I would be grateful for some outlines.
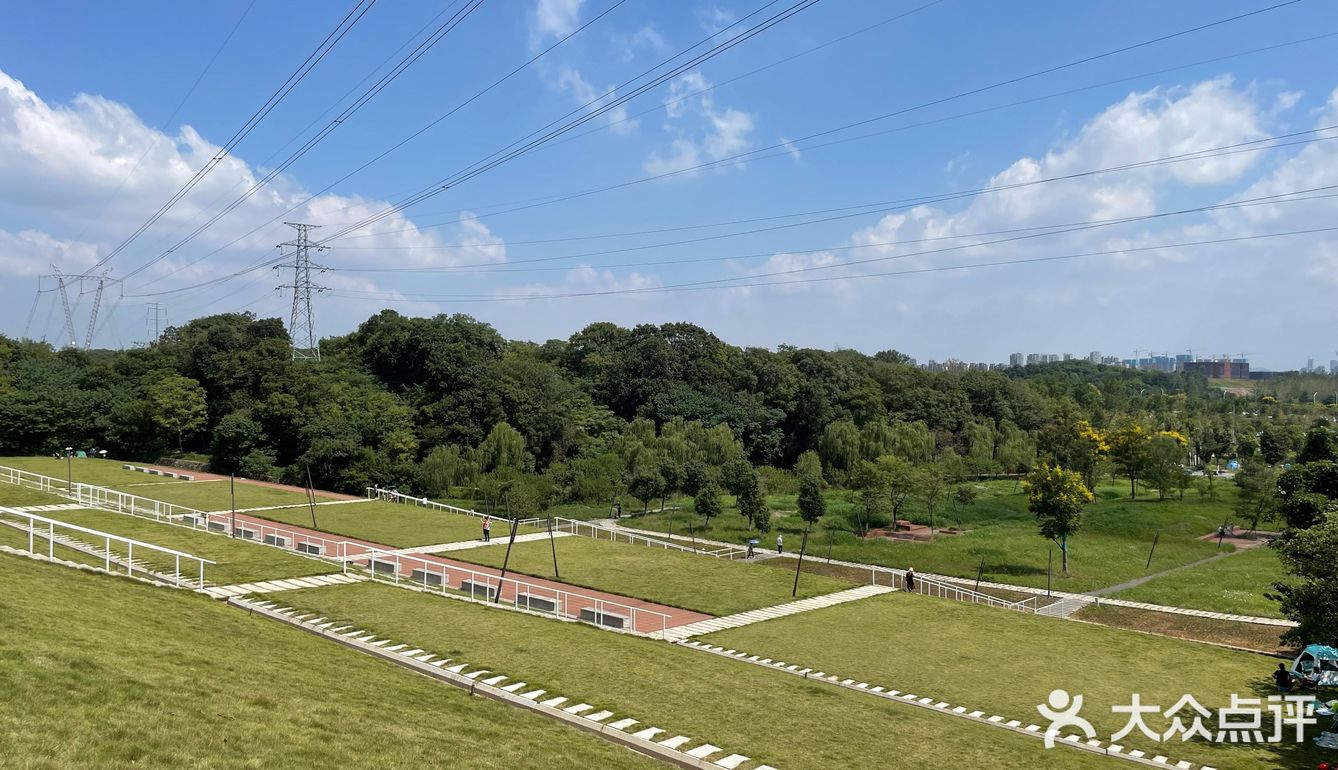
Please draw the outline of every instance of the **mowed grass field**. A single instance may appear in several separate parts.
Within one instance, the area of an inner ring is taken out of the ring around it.
[[[1111,594],[1112,598],[1262,617],[1282,617],[1278,603],[1264,595],[1274,591],[1273,584],[1284,579],[1283,568],[1276,552],[1266,546],[1257,546],[1241,553],[1158,577],[1133,588]]]
[[[519,768],[598,767],[650,770],[660,764],[535,715],[469,695],[321,639],[198,596],[0,555],[0,613],[6,628],[0,639],[0,678],[5,690],[0,709],[0,765],[29,768],[94,767],[98,768],[421,767]]]
[[[1098,485],[1098,499],[1085,509],[1080,531],[1069,540],[1070,565],[1067,575],[1061,570],[1059,549],[1038,534],[1036,523],[1017,484],[1003,480],[972,484],[979,498],[970,506],[945,503],[935,517],[936,527],[959,526],[968,530],[964,535],[941,535],[929,543],[856,538],[846,513],[854,507],[852,492],[838,491],[827,493],[829,513],[814,529],[809,546],[813,555],[860,562],[974,579],[984,559],[983,580],[1044,587],[1049,578],[1056,590],[1083,592],[1114,586],[1135,578],[1203,560],[1219,552],[1215,543],[1197,540],[1233,516],[1234,486],[1220,478],[1215,485],[1217,500],[1204,500],[1191,489],[1185,499],[1158,500],[1156,494],[1141,490],[1137,500],[1129,500],[1127,483]],[[727,509],[704,529],[689,500],[680,501],[682,511],[634,517],[624,522],[629,526],[684,535],[691,521],[698,536],[741,544],[754,534],[726,496]],[[794,496],[769,495],[774,529],[786,535],[787,550],[796,550],[804,524],[797,515]],[[930,523],[920,503],[912,501],[900,516],[924,524]],[[774,541],[774,533],[762,537],[764,547]],[[1053,578],[1048,577],[1053,550]]]
[[[726,615],[792,601],[793,574],[755,564],[717,559],[647,546],[566,536],[555,541],[560,578],[562,582],[714,615]],[[554,577],[552,547],[546,539],[513,545],[507,570],[527,575],[550,578]],[[800,576],[798,599],[849,589],[855,584],[834,578],[806,573]],[[506,548],[491,547],[451,552],[450,558],[499,568],[506,555]]]
[[[88,458],[74,458],[67,469],[67,460],[44,457],[0,457],[0,465],[21,469],[63,480],[71,473],[74,482],[106,487],[152,499],[207,511],[228,510],[232,503],[228,479],[181,481],[122,469],[119,461]],[[278,489],[238,480],[235,485],[236,503],[238,509],[306,503],[305,492]],[[318,501],[332,499],[318,495]]]
[[[1031,723],[1041,719],[1036,709],[1056,687],[1085,696],[1083,716],[1091,721],[1103,741],[1125,725],[1128,716],[1112,713],[1111,706],[1130,704],[1132,693],[1140,692],[1144,704],[1160,704],[1163,713],[1187,693],[1211,711],[1229,705],[1231,692],[1249,698],[1275,694],[1269,674],[1279,662],[1276,658],[1110,628],[898,593],[880,596],[709,635],[704,641],[970,707]],[[1187,759],[1219,768],[1314,767],[1321,757],[1311,743],[1281,746],[1215,745],[1197,741],[1157,744],[1136,731],[1117,742],[1178,760]],[[1171,720],[1150,715],[1149,726],[1164,732]]]
[[[316,526],[312,525],[312,510],[306,506],[256,512],[251,515],[280,523],[317,529],[331,534],[361,539],[396,547],[406,547],[480,539],[482,535],[482,518],[439,511],[409,505],[377,501],[315,506]],[[509,522],[495,519],[492,526],[493,539],[504,538],[509,531]],[[522,526],[520,534],[536,531]]]
[[[1109,767],[1109,759],[1079,752],[1045,753],[1040,741],[856,693],[841,691],[673,645],[435,597],[375,583],[285,592],[283,603],[453,658],[493,670],[561,695],[635,718],[645,725],[700,739],[753,758],[744,769],[765,763],[780,768],[895,768],[935,770],[951,767],[1021,770],[1060,766],[1077,770]]]

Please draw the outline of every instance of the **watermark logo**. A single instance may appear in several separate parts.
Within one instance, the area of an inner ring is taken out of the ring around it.
[[[1154,742],[1185,741],[1195,738],[1218,743],[1279,743],[1290,737],[1297,742],[1304,741],[1305,727],[1318,724],[1315,715],[1316,698],[1312,695],[1272,695],[1266,699],[1241,697],[1233,692],[1229,705],[1214,712],[1187,693],[1168,708],[1144,702],[1140,693],[1132,693],[1129,704],[1116,704],[1111,707],[1112,714],[1127,716],[1124,726],[1109,737],[1114,744],[1131,735],[1138,734]],[[1089,739],[1097,736],[1091,723],[1080,715],[1085,696],[1057,689],[1049,693],[1046,704],[1037,705],[1037,711],[1050,723],[1044,734],[1046,748],[1053,748],[1055,738],[1079,730]]]

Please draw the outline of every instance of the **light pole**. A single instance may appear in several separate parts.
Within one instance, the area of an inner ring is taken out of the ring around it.
[[[73,447],[66,447],[65,451],[67,462],[67,492],[73,492],[72,479],[72,467]]]

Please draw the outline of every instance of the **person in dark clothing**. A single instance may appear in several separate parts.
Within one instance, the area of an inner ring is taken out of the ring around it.
[[[915,582],[916,576],[913,567],[909,567],[905,574],[906,591],[915,591]]]
[[[1280,693],[1288,693],[1293,687],[1293,679],[1291,674],[1287,669],[1285,664],[1279,663],[1276,671],[1272,674],[1279,692]]]
[[[484,542],[490,542],[491,521],[490,517],[485,516],[482,524],[483,532],[483,538]]]

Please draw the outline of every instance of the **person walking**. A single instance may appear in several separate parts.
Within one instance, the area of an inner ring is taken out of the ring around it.
[[[913,592],[915,589],[915,581],[916,577],[913,567],[908,567],[905,576],[906,590]]]
[[[783,536],[780,534],[778,534],[776,540],[776,550],[778,555],[783,554]]]
[[[749,539],[747,542],[747,547],[746,558],[750,560],[754,558],[754,546],[758,543],[757,539]]]
[[[482,526],[483,530],[483,538],[484,542],[490,542],[491,518],[485,515]]]

